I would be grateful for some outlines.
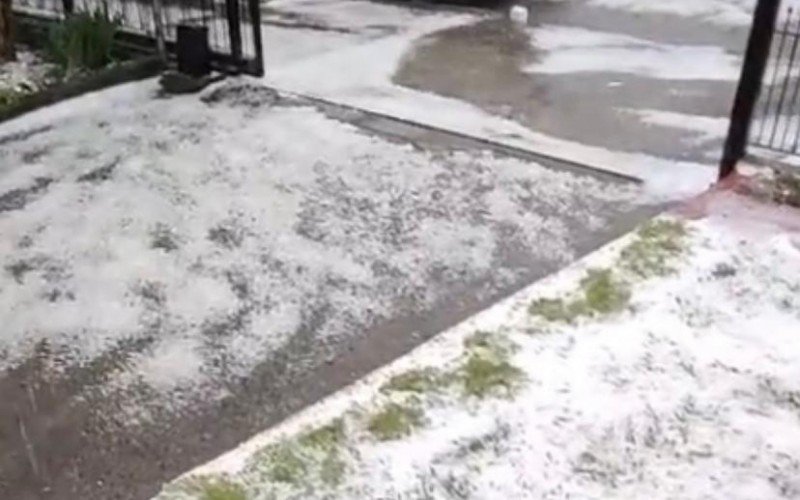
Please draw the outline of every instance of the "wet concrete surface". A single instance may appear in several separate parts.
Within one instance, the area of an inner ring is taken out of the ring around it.
[[[124,342],[87,363],[64,365],[58,351],[42,342],[27,361],[0,376],[0,497],[18,500],[47,499],[70,500],[144,500],[154,495],[165,481],[213,457],[413,348],[443,329],[561,267],[560,258],[533,259],[530,252],[509,245],[498,259],[519,273],[500,286],[492,274],[459,281],[442,278],[447,295],[432,308],[420,308],[414,296],[400,298],[408,302],[393,317],[380,319],[352,337],[322,341],[315,334],[327,315],[325,300],[309,302],[301,327],[286,344],[272,353],[246,376],[224,377],[228,395],[219,401],[197,401],[178,412],[153,406],[148,424],[130,426],[122,414],[125,397],[140,397],[147,387],[133,388],[140,393],[108,395],[90,389],[102,387],[134,354],[146,351],[157,341],[160,330],[158,319],[146,334]],[[333,106],[321,106],[326,115],[360,127],[366,133],[412,143],[418,150],[473,151],[486,149],[487,145],[410,125]],[[563,219],[570,232],[575,256],[582,255],[628,230],[661,207],[609,205],[601,215],[608,223],[590,230],[571,221],[570,206],[542,216]],[[156,308],[163,299],[156,290],[140,294]],[[223,325],[219,335],[237,335],[239,326],[233,321]],[[612,184],[625,183],[622,179],[593,172],[584,173]],[[99,183],[114,182],[114,178],[99,176]],[[548,168],[559,169],[558,162],[548,162]],[[575,211],[582,202],[576,192]],[[247,298],[245,286],[236,288]],[[564,166],[575,173],[575,166]]]
[[[439,32],[419,40],[412,52],[406,57],[394,77],[394,83],[407,87],[469,102],[493,114],[510,118],[535,131],[559,138],[618,151],[645,153],[661,157],[712,164],[721,146],[721,137],[699,138],[696,131],[668,126],[644,124],[638,117],[622,110],[629,109],[652,109],[724,119],[728,116],[735,88],[735,81],[681,80],[657,79],[628,73],[594,72],[556,74],[531,74],[521,70],[544,55],[536,47],[536,26],[561,25],[636,37],[647,41],[677,45],[707,45],[720,47],[733,54],[742,53],[748,31],[742,28],[714,26],[689,18],[670,15],[639,14],[590,6],[582,2],[535,2],[531,17],[531,30],[525,31],[516,28],[503,18],[496,18]]]

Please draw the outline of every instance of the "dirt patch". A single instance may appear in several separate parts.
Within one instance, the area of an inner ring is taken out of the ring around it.
[[[201,97],[202,102],[210,105],[221,104],[225,104],[231,106],[251,108],[276,105],[286,100],[282,96],[272,89],[262,86],[245,84],[243,85],[226,85],[218,87]]]

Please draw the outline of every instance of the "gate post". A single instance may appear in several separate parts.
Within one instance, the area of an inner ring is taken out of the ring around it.
[[[238,68],[241,64],[242,60],[242,46],[241,23],[241,17],[239,9],[239,0],[225,0],[226,10],[226,15],[229,27],[229,35],[231,47],[231,52],[234,63]]]
[[[755,10],[740,78],[731,114],[729,129],[719,169],[719,180],[734,172],[737,162],[745,156],[750,127],[753,117],[753,113],[761,88],[769,56],[780,4],[780,0],[758,0]]]
[[[254,73],[258,76],[263,76],[264,72],[263,51],[261,32],[261,13],[259,0],[244,0],[248,2],[248,6],[250,21],[252,26],[255,49]]]

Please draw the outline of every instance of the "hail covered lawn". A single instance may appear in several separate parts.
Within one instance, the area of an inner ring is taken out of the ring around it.
[[[692,221],[662,216],[562,272],[473,317],[390,366],[165,487],[158,500],[310,498],[471,498],[475,499],[548,498],[796,498],[800,493],[800,337],[800,235],[761,218],[712,216]],[[229,496],[209,497],[209,491],[226,491]]]
[[[575,240],[609,222],[607,215],[634,206],[637,188],[544,169],[534,164],[478,152],[428,152],[372,136],[327,117],[313,107],[241,81],[225,84],[196,97],[157,98],[155,82],[147,81],[81,97],[0,126],[0,318],[0,370],[12,369],[46,350],[54,378],[76,366],[103,371],[87,391],[98,394],[100,403],[115,399],[132,420],[148,419],[150,409],[212,401],[301,331],[321,346],[358,336],[368,328],[398,316],[428,311],[459,293],[491,294],[519,283],[531,261],[558,269],[575,257]],[[308,362],[303,352],[291,354],[295,366]]]

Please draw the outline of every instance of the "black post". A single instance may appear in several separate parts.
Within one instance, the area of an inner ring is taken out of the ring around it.
[[[753,22],[749,36],[744,61],[731,115],[730,123],[719,171],[719,178],[723,179],[734,171],[737,163],[746,153],[746,149],[753,113],[760,91],[769,56],[780,4],[780,0],[758,0],[754,13]]]
[[[62,5],[65,16],[68,16],[74,13],[74,0],[62,0]]]
[[[229,28],[229,35],[231,47],[231,54],[236,65],[240,65],[242,58],[242,46],[241,23],[241,18],[239,8],[239,0],[225,0],[226,8],[226,12]]]
[[[248,2],[250,22],[252,26],[255,49],[254,73],[258,76],[263,76],[264,72],[262,39],[261,36],[261,9],[259,0],[245,0]]]
[[[179,24],[176,29],[177,33],[176,48],[176,53],[178,72],[195,77],[201,77],[207,75],[210,71],[210,51],[208,41],[208,28],[204,26],[195,26]]]

